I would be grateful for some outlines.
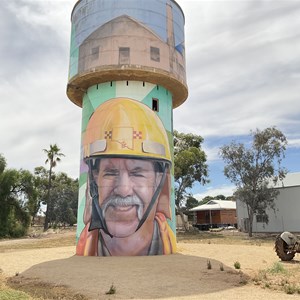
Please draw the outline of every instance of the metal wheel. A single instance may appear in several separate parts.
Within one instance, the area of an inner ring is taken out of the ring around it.
[[[276,238],[275,245],[275,250],[278,257],[283,261],[289,261],[293,259],[296,253],[288,250],[288,246],[286,242],[278,235]]]

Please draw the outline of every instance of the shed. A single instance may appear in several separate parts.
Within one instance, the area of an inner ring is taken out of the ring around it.
[[[279,189],[279,194],[275,200],[275,210],[271,209],[266,210],[266,214],[268,215],[268,223],[266,223],[266,215],[260,215],[258,214],[254,216],[252,229],[253,233],[279,233],[285,231],[300,232],[299,211],[300,213],[300,172],[295,173],[288,173],[282,182],[278,182],[275,186],[275,188]],[[246,207],[244,203],[237,199],[237,207],[238,227],[241,231],[248,232],[249,227],[248,215]]]
[[[190,210],[194,212],[194,219],[193,226],[198,228],[201,230],[207,230],[210,228],[214,228],[230,226],[237,226],[236,207],[236,202],[227,200],[211,200],[205,204],[200,205]]]

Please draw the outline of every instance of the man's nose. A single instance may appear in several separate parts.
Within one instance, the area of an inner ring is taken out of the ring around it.
[[[133,187],[132,182],[128,173],[126,172],[120,174],[117,181],[114,189],[114,193],[122,197],[125,197],[133,195]]]

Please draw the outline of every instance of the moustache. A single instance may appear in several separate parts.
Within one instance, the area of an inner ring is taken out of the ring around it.
[[[118,207],[134,206],[134,204],[137,208],[137,216],[140,221],[143,215],[144,205],[141,199],[137,196],[136,195],[124,197],[118,196],[113,196],[115,195],[108,197],[104,204],[102,205],[103,217],[105,217],[105,213],[109,206]]]

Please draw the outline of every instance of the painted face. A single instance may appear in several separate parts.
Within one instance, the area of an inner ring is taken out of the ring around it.
[[[142,217],[150,202],[158,184],[159,177],[155,172],[153,163],[151,161],[134,159],[120,158],[103,158],[100,162],[99,171],[95,178],[98,185],[99,200],[99,204],[103,211],[107,226],[110,233],[116,237],[125,237],[134,233]],[[144,226],[153,226],[153,222],[146,222]],[[154,218],[153,211],[149,217]],[[156,204],[152,210],[155,210]]]

